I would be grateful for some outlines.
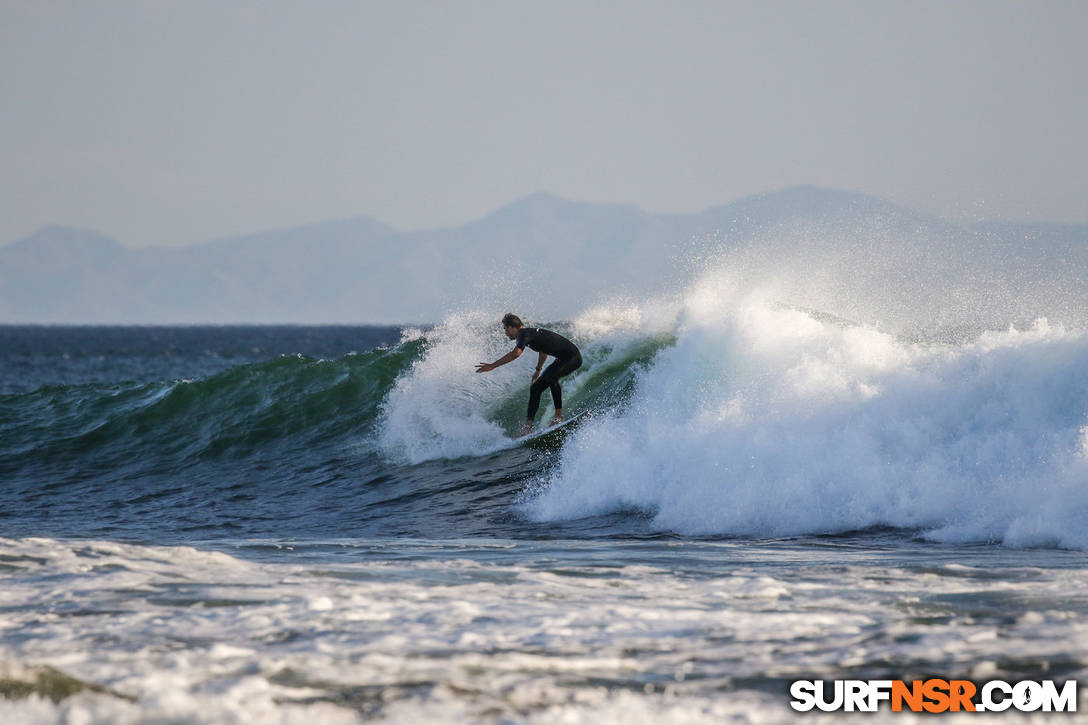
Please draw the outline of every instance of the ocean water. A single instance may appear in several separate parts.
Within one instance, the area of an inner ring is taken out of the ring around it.
[[[1046,321],[948,336],[903,335],[731,287],[711,275],[669,300],[603,303],[552,326],[580,344],[586,364],[563,384],[567,412],[591,411],[570,435],[530,448],[509,438],[522,421],[531,366],[523,360],[480,376],[472,368],[510,349],[496,322],[505,309],[455,312],[430,328],[0,328],[0,723],[688,722],[793,722],[788,683],[798,679],[1088,680],[1088,333]],[[1002,720],[1074,720],[1078,715],[1007,714]],[[898,723],[924,718],[884,712]],[[839,720],[814,711],[806,721]]]

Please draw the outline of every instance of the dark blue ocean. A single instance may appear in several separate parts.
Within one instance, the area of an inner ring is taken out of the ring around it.
[[[473,373],[475,363],[497,359],[510,347],[493,314],[456,314],[431,327],[0,327],[0,722],[790,722],[789,683],[797,679],[944,677],[976,680],[1087,679],[1088,653],[1088,336],[1041,321],[1026,329],[993,330],[957,343],[917,341],[775,305],[731,305],[727,311],[695,295],[681,309],[615,308],[549,324],[579,344],[587,364],[564,382],[567,414],[590,411],[574,430],[525,447],[509,437],[523,421],[531,364],[521,360],[484,376]]]

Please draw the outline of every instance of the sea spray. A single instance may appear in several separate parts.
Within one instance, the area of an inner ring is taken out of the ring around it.
[[[661,351],[638,381],[631,404],[582,428],[564,449],[560,465],[522,509],[537,522],[630,510],[650,511],[656,528],[690,534],[777,536],[857,530],[875,526],[904,527],[946,541],[999,541],[1012,545],[1088,547],[1088,465],[1084,429],[1088,419],[1088,335],[1039,320],[1031,329],[987,333],[970,342],[954,345],[912,343],[869,327],[822,320],[754,292],[741,292],[709,274],[687,294],[674,346]]]
[[[482,313],[451,314],[439,325],[428,332],[421,356],[397,380],[382,405],[380,444],[387,457],[405,463],[415,463],[435,458],[452,458],[497,450],[509,442],[502,427],[488,418],[488,413],[513,385],[515,370],[508,366],[488,375],[474,375],[475,363],[493,361],[502,354],[503,347],[497,335],[488,333],[498,329],[496,320]]]

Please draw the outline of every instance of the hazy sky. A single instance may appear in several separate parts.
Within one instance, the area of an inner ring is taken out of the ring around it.
[[[405,229],[461,224],[540,189],[572,199],[632,203],[652,211],[692,211],[754,193],[805,183],[861,191],[948,216],[1088,221],[1088,2],[965,1],[655,2],[330,2],[0,1],[0,245],[52,223],[95,228],[133,247],[184,243],[365,213]]]

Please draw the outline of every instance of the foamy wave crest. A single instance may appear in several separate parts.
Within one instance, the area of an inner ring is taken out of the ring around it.
[[[582,427],[564,448],[561,463],[543,487],[523,504],[529,517],[543,522],[627,510],[648,511],[659,528],[683,533],[771,536],[847,531],[882,525],[915,529],[942,541],[998,541],[1012,546],[1088,547],[1088,335],[1038,321],[1029,329],[986,333],[966,344],[938,345],[909,342],[866,326],[853,325],[773,304],[765,294],[738,294],[712,274],[688,291],[679,320],[675,345],[660,351],[639,380],[631,403]]]
[[[494,360],[504,352],[494,331],[497,323],[493,315],[467,313],[448,316],[443,323],[427,333],[423,354],[397,380],[382,406],[380,446],[390,458],[410,463],[433,459],[475,455],[502,448],[509,440],[501,426],[489,419],[489,410],[512,382],[513,369],[507,366],[487,375],[475,375],[473,366],[478,362]]]

